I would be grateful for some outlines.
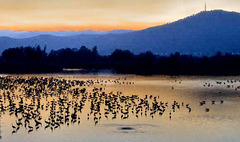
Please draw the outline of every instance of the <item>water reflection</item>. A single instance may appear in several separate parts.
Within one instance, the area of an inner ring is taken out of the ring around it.
[[[83,122],[89,125],[90,123],[95,126],[111,126],[115,129],[114,132],[119,133],[143,133],[154,126],[154,123],[166,122],[170,122],[176,127],[175,123],[186,120],[196,120],[202,117],[201,122],[204,118],[209,119],[220,121],[226,120],[220,118],[221,109],[225,110],[229,109],[226,98],[207,97],[203,95],[190,97],[185,93],[185,97],[179,96],[180,88],[187,85],[189,82],[184,82],[184,79],[173,79],[171,85],[168,85],[168,90],[164,87],[169,96],[167,98],[154,92],[155,88],[152,81],[148,83],[144,83],[147,89],[142,86],[139,89],[138,85],[148,80],[144,80],[139,82],[138,78],[119,77],[117,78],[96,78],[72,79],[59,77],[25,76],[6,76],[0,78],[0,108],[1,114],[7,118],[8,114],[11,118],[10,124],[5,127],[11,127],[12,134],[25,131],[29,134],[43,130],[54,132],[67,127],[81,126]],[[221,95],[227,92],[221,87],[226,87],[229,91],[236,92],[238,87],[239,80],[225,80],[227,81],[206,82],[202,82],[201,86],[206,89],[210,89]],[[115,120],[118,122],[129,120],[129,124],[122,125],[110,123]],[[153,124],[142,124],[145,121],[152,121]],[[148,95],[147,91],[141,93],[141,89],[145,90],[150,89]],[[135,120],[139,120],[141,124],[134,124]],[[137,93],[134,89],[140,90],[139,95]],[[234,111],[230,106],[231,113]],[[129,92],[125,94],[124,89]],[[210,113],[215,111],[215,115]],[[159,129],[157,124],[155,129]],[[219,90],[214,90],[215,85],[217,89]],[[222,118],[226,118],[225,114]],[[127,90],[132,88],[134,90]]]
[[[188,109],[189,114],[191,112],[191,108],[189,104],[184,104],[184,102],[179,102],[175,101],[172,103],[164,102],[159,100],[159,96],[147,95],[143,98],[142,98],[137,95],[122,95],[122,92],[115,92],[106,93],[104,87],[95,87],[90,91],[86,91],[85,86],[90,86],[94,84],[100,84],[105,87],[105,83],[112,82],[120,84],[124,84],[124,81],[120,81],[120,79],[103,81],[104,80],[89,80],[85,81],[69,80],[62,80],[51,78],[44,78],[32,77],[27,79],[19,77],[7,77],[5,78],[1,78],[1,88],[4,94],[0,96],[1,101],[0,108],[3,113],[7,112],[11,115],[15,115],[16,119],[15,123],[11,125],[13,129],[12,133],[17,133],[20,128],[25,127],[29,134],[43,126],[41,111],[49,111],[49,117],[44,119],[44,129],[48,129],[54,130],[61,127],[61,125],[68,125],[71,123],[80,125],[81,121],[80,113],[81,114],[87,101],[90,103],[90,111],[87,115],[87,119],[93,119],[95,125],[97,125],[103,117],[106,119],[116,119],[117,117],[121,117],[121,119],[128,119],[130,114],[138,118],[144,116],[155,117],[156,114],[162,116],[169,106],[169,119],[173,118],[171,114],[181,107]],[[134,84],[134,82],[126,82],[127,84]],[[45,100],[44,104],[41,100]]]

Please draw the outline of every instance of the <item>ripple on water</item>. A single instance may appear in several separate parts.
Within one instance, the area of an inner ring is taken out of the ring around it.
[[[119,133],[143,133],[147,132],[138,127],[130,126],[120,126],[116,128],[118,129],[114,132]]]
[[[113,132],[116,133],[140,133],[138,134],[142,133],[146,133],[150,132],[151,129],[151,133],[152,133],[154,129],[152,128],[156,127],[154,128],[158,127],[158,125],[144,124],[130,124],[128,125],[124,124],[126,125],[116,124],[107,124],[103,126],[107,127],[111,127],[113,128]]]
[[[121,130],[134,130],[134,128],[132,127],[124,126],[119,129]]]

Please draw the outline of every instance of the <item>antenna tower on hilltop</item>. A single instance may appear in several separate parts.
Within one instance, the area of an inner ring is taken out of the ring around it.
[[[205,1],[205,13],[207,10],[207,6]]]

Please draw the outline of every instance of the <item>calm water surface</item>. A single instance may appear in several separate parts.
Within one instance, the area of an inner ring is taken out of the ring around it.
[[[153,141],[184,142],[188,141],[203,142],[209,141],[213,142],[240,141],[240,89],[236,88],[240,86],[239,77],[200,77],[194,76],[190,77],[150,76],[122,75],[19,75],[21,76],[14,75],[10,76],[2,75],[1,80],[0,100],[1,120],[1,137],[0,141],[7,142],[39,142],[46,141],[57,142],[61,141],[86,142],[98,141],[107,142],[117,142],[134,141],[138,142]]]

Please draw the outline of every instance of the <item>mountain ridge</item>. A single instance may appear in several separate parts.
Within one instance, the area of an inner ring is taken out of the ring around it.
[[[90,48],[94,46],[98,47],[100,54],[106,55],[111,54],[114,49],[128,49],[137,54],[142,52],[149,51],[160,54],[169,54],[177,51],[188,54],[208,54],[206,55],[214,54],[218,51],[227,52],[232,52],[236,53],[240,52],[240,13],[236,12],[229,12],[221,10],[215,10],[211,11],[206,11],[195,14],[168,24],[148,28],[142,30],[119,34],[90,35],[76,35],[63,37],[51,36],[39,36],[22,39],[4,39],[0,38],[0,52],[7,48],[13,47],[30,45],[31,46],[40,45],[42,46],[47,45],[48,51],[53,49],[55,50],[68,47],[71,48],[78,48],[83,45],[84,45]]]
[[[49,35],[63,37],[77,35],[97,35],[114,34],[118,34],[132,32],[135,30],[117,29],[119,30],[102,31],[85,30],[81,31],[20,31],[4,30],[0,30],[0,35],[9,37],[17,39],[26,38],[30,38],[36,36],[45,35]]]

